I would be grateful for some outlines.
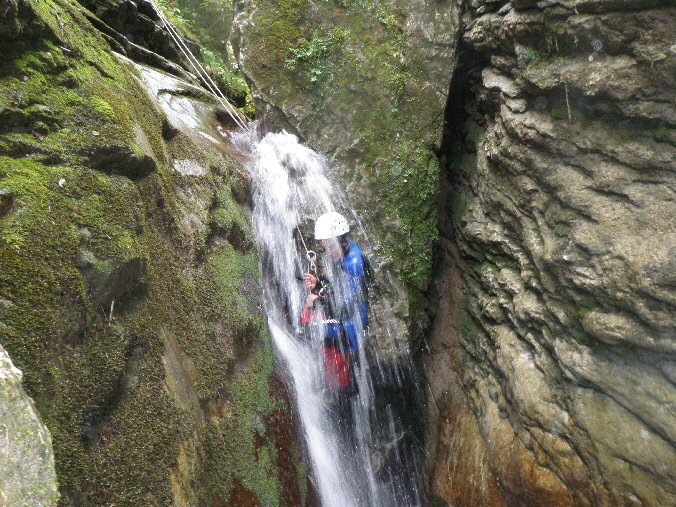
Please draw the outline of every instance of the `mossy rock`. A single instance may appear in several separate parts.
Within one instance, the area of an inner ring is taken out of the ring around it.
[[[316,149],[331,156],[340,168],[340,183],[356,191],[350,197],[351,204],[361,211],[382,248],[378,253],[379,258],[408,290],[410,321],[415,320],[432,275],[433,256],[438,236],[437,213],[439,166],[437,158],[449,75],[437,68],[446,60],[451,67],[453,42],[424,41],[416,31],[423,21],[438,37],[452,31],[452,20],[458,16],[454,5],[411,6],[403,2],[392,3],[363,1],[322,2],[306,8],[302,0],[274,2],[262,0],[245,9],[242,18],[249,20],[240,42],[242,67],[252,82],[258,110],[270,126],[294,130]],[[427,51],[436,53],[437,60],[429,59]]]
[[[0,340],[24,374],[25,386],[52,435],[62,505],[206,505],[218,496],[226,503],[238,483],[245,485],[262,505],[280,505],[281,491],[289,487],[278,477],[275,458],[275,437],[264,426],[278,403],[266,388],[275,362],[259,308],[258,263],[246,214],[231,196],[242,193],[235,162],[216,150],[207,153],[181,133],[163,138],[168,120],[149,97],[131,67],[121,64],[75,5],[61,0],[37,0],[20,4],[14,21],[23,28],[0,62],[0,116],[8,120],[0,128],[0,299],[11,303],[0,307]],[[200,177],[184,177],[173,168],[176,156],[197,161],[208,169]],[[236,434],[239,445],[234,453],[224,453],[221,441]],[[234,407],[235,420],[217,410],[213,407]],[[186,216],[195,216],[199,227],[185,227]]]

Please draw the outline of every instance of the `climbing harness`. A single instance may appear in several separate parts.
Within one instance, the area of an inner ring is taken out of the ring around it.
[[[241,114],[226,98],[200,63],[187,46],[171,23],[153,1],[151,0],[151,4],[163,23],[171,37],[180,50],[186,58],[194,70],[206,85],[210,92],[214,94],[229,115],[241,129],[250,134],[252,134]]]

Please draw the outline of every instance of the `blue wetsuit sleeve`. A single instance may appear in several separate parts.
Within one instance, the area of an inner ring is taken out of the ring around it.
[[[348,345],[351,352],[355,353],[358,349],[359,345],[359,341],[357,336],[357,332],[354,324],[350,321],[344,321],[343,325],[348,341]]]
[[[360,251],[355,252],[356,248],[351,250],[349,255],[345,258],[344,265],[344,269],[348,279],[348,292],[345,303],[350,304],[360,303],[368,297],[365,293],[367,284],[364,261]]]
[[[356,352],[359,345],[358,332],[368,327],[368,292],[366,274],[363,255],[358,247],[353,243],[350,253],[346,257],[343,265],[348,281],[348,290],[344,297],[343,306],[344,311],[347,317],[343,320],[343,324],[349,343],[350,348],[352,352]]]

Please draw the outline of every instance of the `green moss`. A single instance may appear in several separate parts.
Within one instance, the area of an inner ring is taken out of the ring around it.
[[[205,468],[207,476],[214,489],[224,501],[228,500],[233,485],[237,479],[250,491],[254,492],[263,506],[280,506],[281,486],[275,473],[276,450],[264,422],[274,408],[269,392],[268,383],[274,367],[270,338],[266,334],[264,345],[259,351],[234,378],[227,388],[228,405],[222,418],[212,419],[209,424],[210,452],[206,459]]]
[[[553,229],[554,234],[559,237],[567,237],[569,236],[571,232],[571,228],[568,224],[560,223],[556,225],[555,225]]]
[[[272,370],[272,350],[254,299],[259,296],[257,260],[253,252],[242,254],[227,242],[231,231],[239,231],[247,243],[253,237],[247,221],[227,190],[232,173],[224,159],[213,156],[215,167],[190,190],[191,198],[217,202],[213,222],[229,232],[207,249],[207,227],[186,233],[182,223],[187,207],[177,191],[184,183],[166,161],[169,150],[162,137],[162,117],[129,69],[111,56],[105,43],[72,3],[43,0],[29,3],[35,13],[29,32],[6,53],[0,66],[0,108],[16,110],[16,122],[5,125],[0,135],[0,195],[13,199],[0,219],[0,296],[13,304],[2,307],[2,342],[23,372],[25,385],[52,434],[63,505],[168,505],[175,502],[169,475],[176,471],[182,447],[193,441],[192,469],[185,472],[202,498],[212,501],[212,492],[221,487],[227,499],[229,480],[236,476],[267,505],[277,505],[280,485],[276,478],[274,441],[269,437],[258,450],[256,436],[267,433],[262,422],[273,404],[265,384]],[[186,371],[175,373],[188,396],[194,392],[197,404],[182,403],[167,385],[167,343],[174,340]],[[244,423],[207,421],[198,411],[213,401],[227,400]],[[235,433],[241,446],[226,460],[219,447],[201,434],[211,424],[226,441]],[[209,468],[228,474],[226,482],[208,481],[198,472],[200,455],[210,456]],[[141,178],[124,173],[125,167],[139,163],[145,157],[154,160],[154,171]]]
[[[381,152],[380,146],[376,140],[369,142],[377,151],[373,156],[373,163],[380,176],[376,183],[377,190],[383,198],[385,218],[401,222],[401,227],[391,233],[395,237],[387,242],[390,246],[389,252],[399,263],[402,280],[414,295],[425,290],[432,274],[433,254],[434,246],[439,237],[437,215],[433,204],[437,201],[439,164],[436,156],[420,142],[404,138],[397,148],[388,156]]]
[[[216,231],[237,245],[241,249],[249,250],[253,248],[254,241],[250,221],[242,212],[232,197],[232,193],[229,187],[223,187],[218,193],[214,208],[211,213],[211,226],[213,231]]]
[[[578,110],[568,107],[565,103],[563,104],[553,106],[550,110],[550,114],[553,119],[560,120],[568,120],[570,115],[570,119],[577,120],[583,118],[583,114]]]
[[[302,464],[297,465],[298,482],[300,486],[301,499],[304,506],[306,505],[308,498],[308,469]]]
[[[547,52],[527,47],[524,49],[523,54],[528,68],[534,67],[546,64],[550,58],[550,54]]]
[[[302,38],[301,25],[305,15],[307,4],[307,0],[283,0],[273,6],[264,3],[263,10],[259,12],[257,17],[258,21],[257,32],[263,32],[271,39],[276,41],[276,44],[268,49],[269,56],[275,56],[282,57],[282,61],[286,61],[291,55],[291,49],[297,46],[298,42]]]
[[[660,142],[669,142],[672,144],[676,144],[676,129],[668,128],[664,126],[660,126],[662,127],[657,128],[652,131],[652,135],[654,139]]]
[[[342,47],[346,34],[341,28],[336,28],[331,31],[324,33],[319,30],[315,30],[312,34],[310,39],[300,38],[297,47],[289,49],[291,55],[285,62],[286,67],[291,70],[299,69],[303,71],[310,82],[314,83],[326,77],[331,70],[330,59],[326,56]]]
[[[110,104],[100,97],[94,96],[92,99],[92,106],[95,112],[105,120],[112,121],[115,119],[115,115],[113,109]]]
[[[460,317],[460,329],[464,340],[466,340],[470,343],[477,343],[479,336],[483,331],[479,325],[471,315],[466,310],[462,310]]]
[[[65,95],[68,100],[73,104],[76,105],[84,105],[86,101],[85,101],[84,97],[83,97],[73,90],[65,90]]]
[[[256,56],[256,60],[260,62],[261,73],[260,77],[276,83],[280,95],[287,96],[291,94],[297,95],[291,82],[280,71],[291,56],[291,50],[296,48],[301,38],[305,37],[309,34],[303,32],[302,23],[308,11],[308,0],[283,0],[278,2],[263,2],[256,4],[254,15],[255,19],[248,29],[248,52]]]
[[[219,89],[223,91],[229,99],[233,101],[237,106],[242,107],[246,105],[246,96],[250,94],[250,90],[243,76],[233,70],[231,66],[217,53],[202,47],[201,52],[202,60],[207,71],[213,78]]]

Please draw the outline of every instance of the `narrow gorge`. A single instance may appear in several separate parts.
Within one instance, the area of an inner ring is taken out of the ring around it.
[[[667,507],[676,503],[676,8],[667,0],[274,0],[0,0],[0,506],[420,506],[441,507],[630,506]],[[316,248],[311,224],[323,211],[344,212],[373,269],[369,334],[352,369],[360,384],[352,400],[352,436],[343,439],[327,407],[317,347],[300,342],[296,334],[306,248]],[[214,84],[238,112],[213,93]]]

